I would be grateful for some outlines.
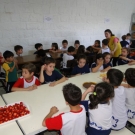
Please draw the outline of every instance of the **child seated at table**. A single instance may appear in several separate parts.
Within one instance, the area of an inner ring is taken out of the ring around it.
[[[52,46],[50,50],[48,51],[51,52],[56,53],[61,51],[58,49],[58,44],[56,43],[52,43]]]
[[[40,85],[40,82],[37,77],[34,76],[34,72],[36,71],[36,68],[34,64],[30,63],[28,64],[23,65],[22,70],[22,77],[19,78],[13,86],[11,90],[14,91],[30,91],[38,88],[36,87]]]
[[[128,64],[131,60],[132,58],[129,54],[129,49],[125,47],[123,47],[122,50],[122,52],[120,56],[119,57],[118,61],[118,65],[123,65]]]
[[[80,45],[80,41],[79,40],[75,40],[74,46],[76,51],[77,51]]]
[[[97,53],[98,53],[101,48],[100,44],[100,40],[95,40],[95,41],[94,45],[91,46],[96,54]]]
[[[103,41],[102,39],[102,47],[99,51],[98,53],[102,53],[102,54],[106,52],[110,53],[110,48],[109,50],[108,43],[109,43],[108,39],[104,39]]]
[[[122,48],[123,47],[129,48],[129,42],[126,41],[126,35],[123,35],[122,37],[122,41],[120,43]]]
[[[125,80],[127,84],[123,84],[121,85],[125,87],[126,103],[128,118],[131,119],[135,119],[135,68],[130,68],[126,70],[125,75]]]
[[[84,45],[80,45],[77,51],[76,55],[77,57],[82,54],[86,55],[85,54],[85,46]]]
[[[59,71],[54,70],[55,68],[55,60],[53,58],[49,57],[48,56],[45,60],[45,61],[44,65],[42,65],[40,73],[40,75],[39,79],[41,83],[45,84],[50,83],[49,86],[54,86],[65,81],[66,79],[63,75],[58,72]]]
[[[88,58],[84,55],[79,55],[77,59],[78,65],[73,68],[72,75],[76,75],[74,76],[88,73],[90,73],[89,65],[87,63],[86,65],[87,59]]]
[[[60,47],[60,51],[62,52],[66,52],[68,49],[68,41],[67,40],[63,40],[62,43],[62,47]]]
[[[109,84],[105,82],[103,82],[98,84],[94,87],[95,86],[92,86],[85,91],[82,96],[82,98],[81,105],[82,103],[85,107],[87,113],[88,111],[89,117],[89,125],[86,130],[87,135],[109,135],[111,131],[112,121],[112,104],[110,100],[114,97],[114,88]],[[87,95],[89,95],[89,101],[84,101]]]
[[[63,63],[62,61],[63,68],[67,68],[67,61],[69,60],[73,60],[74,59],[73,54],[74,56],[75,48],[73,46],[69,46],[71,47],[68,47],[68,49],[67,53],[64,53],[63,56]]]
[[[106,78],[103,80],[109,83],[114,87],[114,91],[115,95],[113,99],[112,100],[112,127],[113,130],[120,130],[125,127],[128,117],[127,119],[127,110],[125,105],[126,99],[125,91],[123,86],[120,86],[123,80],[124,75],[123,74],[120,70],[116,69],[110,69],[107,73],[107,78]]]
[[[6,78],[7,86],[6,91],[7,93],[11,92],[11,89],[14,84],[17,80],[18,79],[17,74],[17,69],[18,65],[17,67],[17,62],[14,58],[14,54],[10,51],[5,51],[3,54],[3,56],[5,60],[2,66],[2,67],[4,70],[6,74]]]
[[[39,50],[43,49],[43,45],[40,43],[36,43],[35,46],[36,51],[37,49],[36,53],[35,51],[34,54],[37,54],[38,49]]]
[[[49,114],[47,115],[46,116],[43,121],[42,124],[45,128],[46,126],[48,130],[60,130],[62,135],[86,135],[85,131],[86,117],[85,108],[81,105],[80,104],[81,99],[82,95],[81,89],[73,84],[69,83],[63,87],[63,95],[65,99],[66,104],[69,106],[70,110],[69,112],[65,112],[58,115],[54,117],[51,117],[59,111],[57,107],[52,107],[50,110]]]
[[[23,51],[23,47],[19,45],[15,45],[17,46],[14,46],[14,49],[16,53],[16,56],[20,57],[21,56],[22,56]]]

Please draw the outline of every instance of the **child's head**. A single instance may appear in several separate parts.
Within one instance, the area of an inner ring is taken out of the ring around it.
[[[79,55],[77,59],[78,63],[78,65],[80,68],[84,67],[87,61],[87,57],[84,55]]]
[[[107,40],[109,39],[103,39],[102,42],[102,46],[104,47],[108,46],[109,41]]]
[[[31,79],[34,74],[34,73],[36,70],[36,66],[34,64],[30,63],[23,65],[22,70],[22,74],[23,78],[27,80],[27,79]]]
[[[70,105],[70,106],[74,106],[79,105],[82,97],[82,93],[80,88],[75,85],[71,83],[67,84],[63,87],[63,93],[66,103]]]
[[[97,47],[100,47],[100,40],[95,40],[95,44],[93,44]]]
[[[111,54],[107,52],[105,52],[104,54],[103,52],[103,57],[104,63],[109,63],[111,58]]]
[[[80,45],[77,51],[77,55],[84,54],[85,52],[85,46],[84,45]]]
[[[36,50],[38,50],[43,49],[43,45],[40,43],[36,43],[35,46]]]
[[[128,48],[124,47],[122,49],[121,55],[125,57],[127,57],[128,56],[130,52]]]
[[[130,40],[131,38],[131,34],[129,33],[127,33],[126,38]]]
[[[55,65],[55,60],[54,59],[50,57],[46,57],[45,60],[44,64],[46,65],[46,71],[50,72],[54,71]]]
[[[52,50],[56,51],[57,49],[58,51],[58,44],[56,43],[52,43]]]
[[[102,60],[103,62],[103,54],[100,53],[96,55],[96,63],[99,64]]]
[[[69,46],[71,47],[68,47],[68,53],[71,55],[73,55],[75,51],[75,48],[73,46]]]
[[[121,37],[124,42],[126,39],[126,35],[124,35]]]
[[[135,87],[135,68],[128,68],[125,73],[125,79],[130,86]]]
[[[120,70],[116,69],[110,69],[107,73],[107,77],[106,81],[112,85],[112,86],[116,87],[120,86],[121,82],[122,83],[124,75],[123,74]]]
[[[77,50],[78,49],[80,45],[80,41],[79,40],[75,40],[74,46]]]
[[[14,58],[14,54],[10,51],[5,51],[3,54],[4,59],[9,62],[13,62]]]
[[[16,45],[15,47],[14,45],[14,49],[17,54],[22,54],[23,52],[23,47],[19,45]]]
[[[92,93],[89,97],[90,103],[89,107],[91,108],[89,109],[96,109],[98,106],[98,104],[104,104],[109,103],[109,100],[114,97],[114,87],[106,82],[102,82],[100,83],[95,86],[93,94]]]
[[[67,48],[68,44],[68,41],[67,40],[63,40],[62,43],[63,48]]]

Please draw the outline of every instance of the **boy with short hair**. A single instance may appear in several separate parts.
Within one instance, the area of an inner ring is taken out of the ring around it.
[[[69,83],[63,87],[63,93],[67,106],[68,104],[70,108],[70,112],[63,113],[58,115],[58,116],[52,118],[53,115],[59,111],[57,107],[52,107],[49,114],[45,117],[42,123],[42,125],[48,128],[48,130],[60,130],[62,135],[86,135],[85,130],[86,120],[86,116],[85,109],[80,103],[82,97],[82,93],[80,88],[75,85],[71,83]]]
[[[109,43],[108,39],[103,39],[102,42],[102,47],[98,53],[102,53],[102,54],[106,52],[110,53],[110,48],[109,50],[108,43]]]
[[[44,65],[43,64],[41,68],[40,75],[39,79],[41,83],[45,84],[50,83],[49,87],[50,86],[52,86],[52,87],[56,85],[65,81],[66,80],[64,76],[57,71],[53,69],[55,69],[55,60],[53,58],[49,57],[48,56],[45,60],[45,64]]]
[[[126,35],[123,35],[122,37],[122,41],[120,43],[122,47],[126,47],[129,48],[129,42],[126,41]]]
[[[35,65],[31,63],[23,65],[22,70],[22,77],[20,77],[14,85],[13,84],[12,91],[28,91],[36,89],[38,85],[39,87],[40,83],[40,82],[37,77],[34,76],[34,73],[36,69]]]
[[[68,49],[68,41],[67,40],[63,40],[62,43],[62,47],[60,47],[60,51],[62,52],[66,52]]]
[[[11,89],[15,82],[16,82],[17,78],[17,64],[15,60],[14,59],[14,54],[10,51],[5,51],[3,54],[3,56],[5,60],[5,61],[2,66],[5,71],[6,75],[7,88],[6,91],[7,93],[11,92]]]
[[[67,68],[67,61],[69,60],[73,60],[74,59],[73,55],[75,51],[75,48],[73,46],[69,46],[71,47],[68,47],[68,52],[63,54],[63,68]]]
[[[131,41],[131,34],[129,33],[128,32],[126,36],[126,40],[130,45]]]
[[[16,56],[20,57],[21,56],[22,56],[23,51],[23,47],[21,45],[17,45],[13,47],[15,48],[14,49],[16,53]]]
[[[78,51],[78,49],[80,45],[80,41],[79,40],[75,40],[74,46],[76,51],[77,49]]]
[[[36,51],[37,49],[36,53],[35,51],[34,54],[37,54],[38,51],[39,50],[43,49],[43,45],[40,43],[36,43],[35,46]]]

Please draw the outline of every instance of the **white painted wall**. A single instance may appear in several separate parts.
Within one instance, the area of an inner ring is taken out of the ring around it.
[[[81,43],[87,46],[93,44],[94,40],[98,39],[102,40],[104,37],[104,29],[110,28],[113,32],[115,34],[119,37],[124,34],[130,31],[129,30],[131,15],[135,10],[135,0],[0,0],[0,51],[2,52],[8,49],[9,50],[13,51],[13,46],[20,43],[24,48],[24,53],[27,54],[30,50],[34,50],[34,44],[38,42],[43,43],[45,49],[50,48],[52,42],[57,42],[60,47],[62,39],[66,39],[69,41],[69,45],[73,45],[74,41],[75,40],[79,39]]]

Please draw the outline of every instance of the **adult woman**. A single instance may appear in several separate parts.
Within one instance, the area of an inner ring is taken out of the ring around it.
[[[108,45],[111,51],[111,53],[113,60],[113,66],[116,66],[116,64],[118,60],[119,56],[121,53],[121,45],[118,38],[116,37],[115,36],[110,29],[106,29],[105,32],[105,37],[109,40],[109,44]]]

